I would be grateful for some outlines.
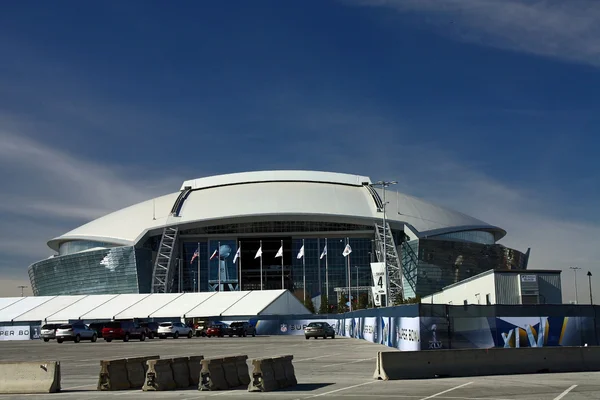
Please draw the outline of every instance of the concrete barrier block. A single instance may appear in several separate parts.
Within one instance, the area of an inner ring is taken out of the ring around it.
[[[190,386],[198,387],[200,381],[201,365],[201,361],[205,358],[202,356],[189,356],[188,359],[188,366],[190,374]]]
[[[173,371],[171,365],[173,360],[169,359],[158,359],[154,360],[148,360],[147,363],[148,368],[147,370],[145,382],[142,389],[144,391],[160,391],[175,390],[177,386],[173,375]]]
[[[228,388],[235,388],[241,386],[238,375],[237,365],[235,356],[231,357],[227,357],[223,358],[223,368],[225,379],[227,382]]]
[[[55,393],[61,391],[61,379],[60,362],[54,361],[39,361],[35,362],[0,362],[0,394],[25,394],[48,393]]]
[[[171,364],[174,380],[176,384],[177,388],[181,389],[191,387],[190,382],[189,357],[180,357],[178,358],[173,358]]]
[[[281,357],[283,358],[283,362],[284,370],[287,381],[287,387],[297,386],[297,379],[295,375],[295,370],[292,362],[293,360],[293,355],[288,355]]]
[[[97,388],[98,390],[103,391],[128,390],[130,387],[127,370],[126,359],[118,359],[116,360],[104,360],[100,361],[100,370]]]
[[[248,386],[251,381],[248,367],[247,363],[248,355],[243,355],[241,356],[236,356],[236,362],[238,377],[240,384],[244,386]]]
[[[215,358],[211,359],[203,359],[201,362],[202,366],[200,376],[200,382],[197,390],[205,391],[222,390],[230,389],[225,377],[225,373],[223,369],[223,358]]]
[[[275,378],[274,365],[274,360],[271,358],[265,358],[261,359],[256,359],[252,360],[252,370],[251,381],[248,387],[248,392],[265,392],[277,390],[279,386]]]
[[[277,384],[280,389],[287,387],[287,379],[285,374],[284,359],[281,357],[273,357],[273,366],[274,378]]]
[[[423,379],[437,377],[457,377],[491,375],[524,374],[546,372],[567,372],[596,371],[600,370],[600,349],[576,347],[538,347],[533,348],[509,348],[442,350],[399,352],[378,352],[374,378],[383,380],[406,379]],[[586,363],[586,355],[590,361]],[[589,353],[584,351],[590,349]]]
[[[154,356],[147,356],[143,357],[127,358],[126,361],[127,375],[130,386],[130,389],[141,389],[144,385],[147,369],[147,361],[150,360],[160,359],[160,356],[156,355]]]

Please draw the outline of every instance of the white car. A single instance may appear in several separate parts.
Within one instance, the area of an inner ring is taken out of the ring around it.
[[[172,337],[177,340],[180,336],[186,336],[191,339],[193,335],[193,329],[187,326],[180,322],[166,322],[164,323],[160,323],[158,329],[158,335],[160,339],[164,339],[168,337]]]

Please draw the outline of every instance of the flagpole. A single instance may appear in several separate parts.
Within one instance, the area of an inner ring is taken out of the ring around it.
[[[260,259],[260,276],[261,292],[263,289],[263,271],[262,252],[262,240],[260,240],[260,245],[259,249],[261,250]]]
[[[284,289],[284,265],[283,248],[283,240],[281,240],[281,247],[282,251],[281,260],[281,266],[282,270],[281,275],[282,289]]]
[[[241,278],[242,268],[241,246],[241,241],[239,241],[238,244],[238,249],[240,253],[238,260],[239,271],[238,276],[239,290],[242,291],[242,282]]]
[[[319,293],[322,294],[321,273],[320,266],[321,268],[320,261],[320,256],[317,261],[318,261],[318,283]],[[320,240],[321,239],[317,238],[317,255],[320,248]]]
[[[325,254],[326,260],[326,267],[325,265],[326,271],[326,287],[328,312],[329,314],[329,306],[330,302],[329,295],[329,289],[328,270],[328,255],[326,250]],[[327,249],[327,238],[325,238],[325,249]]]
[[[200,254],[199,250],[200,244],[198,241],[198,248],[197,246],[198,256],[198,277],[198,292],[201,292],[201,283],[200,260]]]
[[[221,248],[220,241],[218,243],[217,255],[218,265],[218,290],[220,293],[221,289],[221,279],[220,256],[220,246]]]
[[[303,254],[302,258],[303,262],[303,282],[304,298],[304,302],[306,305],[306,282],[305,263],[305,254]],[[305,239],[302,239],[302,246],[303,252],[305,252],[304,246],[305,244]]]
[[[350,260],[350,255],[349,253],[347,257],[347,261],[348,267],[347,265],[348,287],[348,295],[349,307],[349,311],[352,312],[351,292],[351,279]],[[349,238],[346,238],[347,242],[347,245],[349,245]]]

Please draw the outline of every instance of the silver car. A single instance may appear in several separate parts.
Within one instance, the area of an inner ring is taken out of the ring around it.
[[[73,341],[78,344],[82,340],[91,340],[92,342],[96,342],[98,336],[96,332],[83,323],[75,323],[73,324],[67,324],[61,325],[57,328],[56,333],[56,339],[58,343],[62,343],[64,341]]]
[[[46,324],[41,327],[41,339],[42,339],[46,342],[47,342],[52,339],[56,339],[56,329],[61,325],[59,324]]]

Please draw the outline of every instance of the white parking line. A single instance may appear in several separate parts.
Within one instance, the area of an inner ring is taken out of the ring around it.
[[[367,385],[379,382],[377,380],[373,380],[373,381],[366,382],[359,384],[334,390],[323,393],[318,394],[311,396],[303,398],[306,399],[324,396],[331,394],[336,393],[343,391],[348,390]]]
[[[314,360],[323,358],[330,357],[342,354],[343,353],[337,353],[333,354],[330,354],[316,357],[301,359],[296,360],[295,358],[293,361],[294,363],[299,362]]]
[[[467,382],[467,383],[451,388],[446,390],[427,397],[422,398],[421,400],[425,400],[437,397],[441,395],[458,389],[469,385],[473,383],[474,382]]]
[[[337,366],[344,366],[342,365],[357,363],[367,361],[376,360],[376,357],[370,357],[372,358],[354,360],[345,362],[327,365],[323,366],[319,366],[318,368],[325,368]]]
[[[565,396],[572,390],[578,386],[579,385],[573,385],[567,389],[558,396],[553,399],[554,400],[559,400],[563,398]]]

